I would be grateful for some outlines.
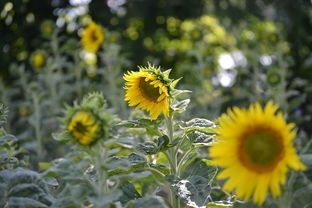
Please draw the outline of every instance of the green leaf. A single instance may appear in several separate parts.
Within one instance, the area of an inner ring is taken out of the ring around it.
[[[185,161],[182,165],[180,170],[181,170],[182,173],[195,159],[196,159],[199,154],[200,153],[196,151],[192,151],[187,157],[184,161]]]
[[[53,140],[54,139],[57,141],[62,141],[64,142],[72,140],[72,137],[69,132],[65,131],[64,132],[56,133],[52,133]]]
[[[174,89],[171,93],[171,97],[175,98],[179,96],[180,95],[187,93],[191,93],[193,91],[187,90],[182,90]]]
[[[170,87],[175,88],[175,87],[177,84],[183,77],[181,77],[173,81],[170,85]]]
[[[36,200],[24,197],[11,197],[8,202],[8,207],[13,208],[44,208],[48,207],[48,206]]]
[[[46,170],[53,166],[53,163],[45,162],[39,162],[39,165],[40,169],[45,170]]]
[[[158,137],[156,141],[158,148],[157,146],[157,151],[163,151],[167,149],[168,149],[169,140],[168,136],[164,135],[159,137]]]
[[[145,119],[142,119],[138,120],[126,120],[122,121],[116,125],[119,126],[130,128],[144,128],[154,126],[158,126],[160,124],[160,120],[153,120]]]
[[[160,124],[162,120],[160,119],[153,120],[145,119],[142,119],[138,120],[128,120],[122,121],[115,126],[118,126],[130,128],[145,128],[148,134],[153,135],[161,135],[161,133],[158,129],[158,127]]]
[[[141,196],[137,191],[132,183],[126,182],[121,185],[122,195],[119,199],[122,204],[124,204],[131,200],[135,200],[141,197]]]
[[[156,144],[154,142],[146,141],[148,142],[141,143],[136,146],[137,150],[146,155],[150,155],[155,154],[158,152],[158,148]]]
[[[211,188],[209,184],[209,180],[201,176],[193,176],[186,179],[180,180],[172,185],[175,189],[177,194],[183,202],[187,205],[191,207],[200,207],[205,205],[208,203],[211,190]]]
[[[177,113],[181,113],[185,111],[186,111],[186,109],[188,106],[190,102],[190,99],[184,99],[186,100],[179,101],[175,100],[171,107],[172,107],[172,110]]]
[[[211,184],[217,172],[217,168],[209,165],[209,161],[204,159],[197,159],[188,166],[182,174],[180,180],[174,181],[172,185],[175,189],[177,194],[183,202],[187,205],[191,207],[197,207],[206,206],[209,201],[211,188]]]
[[[125,208],[167,208],[167,207],[164,202],[160,197],[143,197],[145,198],[141,198],[134,201],[130,201],[126,206]]]
[[[211,202],[205,207],[208,208],[228,208],[233,206],[233,203],[227,202]]]
[[[192,131],[187,134],[187,137],[190,141],[192,145],[196,148],[207,146],[211,146],[209,145],[213,142],[214,138],[215,135],[208,134],[203,132],[196,131]]]
[[[115,156],[111,158],[104,162],[103,166],[108,172],[110,176],[119,174],[124,173],[128,171],[132,171],[141,170],[143,169],[146,163],[146,159],[140,155],[136,153],[132,153],[125,157],[119,157]]]
[[[150,167],[155,169],[161,172],[165,175],[166,175],[170,174],[170,170],[167,166],[159,164],[149,163],[149,165]]]
[[[97,207],[106,207],[111,204],[115,201],[116,201],[122,196],[123,192],[120,190],[116,190],[108,193],[105,193],[105,195],[98,197],[92,197],[90,198],[90,202],[94,204],[96,208]]]
[[[216,125],[211,121],[206,119],[200,118],[195,118],[191,120],[190,121],[184,122],[180,125],[180,128],[184,130],[186,133],[194,131],[197,131],[209,134],[213,134],[215,133],[214,128],[216,128]]]

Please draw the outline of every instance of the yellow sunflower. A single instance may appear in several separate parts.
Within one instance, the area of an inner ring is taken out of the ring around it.
[[[34,67],[39,69],[39,68],[43,67],[46,61],[46,55],[42,50],[38,50],[34,52],[31,56],[31,63]]]
[[[223,186],[223,190],[229,192],[234,191],[238,197],[247,200],[253,195],[253,202],[261,205],[265,199],[269,189],[274,197],[281,195],[280,185],[286,183],[286,177],[289,167],[298,170],[304,170],[305,166],[300,160],[292,143],[296,135],[292,130],[295,126],[293,123],[287,124],[283,118],[282,112],[276,113],[278,106],[269,101],[263,110],[259,102],[250,105],[248,109],[240,109],[236,107],[228,111],[228,115],[222,115],[219,121],[221,126],[217,130],[217,142],[213,144],[208,153],[212,159],[213,164],[224,168],[217,176],[218,179],[228,179]]]
[[[90,52],[94,52],[98,51],[99,47],[100,47],[104,40],[104,34],[101,27],[94,22],[92,21],[82,32],[81,42],[83,46],[84,49]]]
[[[94,116],[87,112],[83,111],[78,111],[80,112],[75,113],[73,117],[71,119],[67,127],[67,129],[71,134],[80,144],[84,145],[88,145],[94,142],[97,138],[98,134],[100,130],[100,122],[97,121],[94,117]]]
[[[157,119],[160,113],[163,113],[167,118],[169,115],[169,94],[168,87],[158,77],[158,76],[151,72],[143,71],[137,72],[127,72],[129,73],[123,76],[126,81],[125,87],[126,91],[125,100],[128,101],[129,106],[136,106],[136,109],[143,109],[149,111],[152,120]]]

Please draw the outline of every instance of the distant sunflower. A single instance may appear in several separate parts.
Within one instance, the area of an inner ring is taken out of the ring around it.
[[[90,52],[94,52],[98,51],[99,47],[100,47],[104,40],[104,34],[101,27],[94,22],[92,21],[82,32],[81,42],[83,46],[84,49]]]
[[[97,138],[100,131],[100,123],[91,113],[83,111],[79,111],[74,114],[69,123],[67,127],[67,129],[71,134],[80,144],[84,145],[88,145],[94,142]]]
[[[31,64],[36,68],[39,69],[43,67],[45,65],[46,61],[46,53],[42,50],[37,50],[31,55],[30,60]]]
[[[275,198],[281,194],[280,185],[285,184],[287,171],[290,167],[296,170],[304,170],[305,166],[300,160],[292,143],[296,135],[292,130],[295,126],[293,123],[287,124],[283,118],[283,113],[276,114],[278,106],[269,101],[263,110],[258,102],[252,105],[247,109],[240,109],[236,107],[228,111],[228,115],[222,115],[220,119],[220,128],[217,129],[217,142],[213,144],[210,149],[209,154],[212,159],[213,164],[225,168],[217,175],[218,179],[228,179],[222,189],[228,192],[235,191],[238,198],[243,198],[246,202],[253,194],[253,201],[258,204],[261,205],[265,199],[268,191],[270,190]]]
[[[136,106],[137,109],[141,108],[142,109],[149,111],[152,120],[156,119],[162,112],[167,118],[169,115],[169,94],[168,87],[165,82],[158,77],[153,71],[149,71],[144,68],[138,72],[127,72],[129,73],[123,76],[126,81],[125,87],[126,91],[125,100],[129,102],[129,106]]]

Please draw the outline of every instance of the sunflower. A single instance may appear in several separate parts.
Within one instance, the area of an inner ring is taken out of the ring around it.
[[[92,21],[82,32],[81,42],[83,46],[84,49],[90,52],[94,52],[98,51],[99,48],[102,43],[103,43],[104,39],[104,34],[100,26],[96,24],[96,23]]]
[[[100,131],[100,124],[97,120],[91,113],[83,111],[79,111],[74,114],[69,123],[67,127],[67,129],[70,133],[80,144],[84,145],[88,145],[94,142],[97,138]]]
[[[38,50],[34,52],[31,56],[30,61],[33,66],[38,69],[43,67],[46,61],[46,56],[45,52],[41,50]]]
[[[169,92],[168,87],[164,80],[159,78],[162,76],[157,76],[155,70],[149,70],[142,67],[139,72],[127,72],[129,73],[123,76],[126,81],[125,87],[126,91],[125,100],[128,101],[129,106],[136,106],[137,109],[143,109],[149,111],[151,119],[154,120],[162,113],[167,117],[169,116]]]
[[[248,109],[240,109],[236,107],[228,111],[228,115],[222,115],[219,120],[220,128],[216,129],[217,135],[217,140],[209,150],[209,154],[212,159],[213,164],[224,168],[217,176],[218,179],[228,179],[223,186],[223,190],[228,192],[235,191],[238,198],[242,198],[246,201],[253,195],[253,202],[261,205],[265,199],[269,189],[274,197],[281,195],[280,185],[286,183],[286,177],[289,167],[298,170],[304,170],[305,166],[300,160],[292,143],[296,135],[292,130],[295,126],[293,123],[287,124],[283,118],[283,113],[276,114],[278,106],[269,101],[263,109],[258,102],[250,105]]]

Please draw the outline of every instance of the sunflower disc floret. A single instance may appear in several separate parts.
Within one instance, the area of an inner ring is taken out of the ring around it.
[[[147,68],[139,67],[140,71],[136,72],[131,71],[124,75],[124,79],[126,80],[125,87],[124,87],[126,91],[125,100],[128,101],[129,106],[136,106],[136,109],[140,109],[147,110],[150,114],[152,120],[156,119],[162,112],[167,118],[169,115],[170,91],[170,83],[173,81],[168,78],[168,73],[159,71],[160,69],[149,65]]]
[[[289,167],[298,170],[304,170],[305,166],[300,160],[292,143],[296,135],[292,129],[296,126],[293,123],[287,124],[283,117],[282,113],[276,114],[278,107],[270,101],[266,105],[264,110],[258,102],[250,105],[248,109],[242,109],[235,107],[228,111],[227,115],[222,115],[219,120],[220,127],[216,130],[217,134],[217,141],[212,146],[209,151],[209,155],[212,159],[213,164],[224,168],[217,176],[218,179],[228,179],[223,186],[223,190],[229,192],[235,192],[238,198],[243,198],[246,202],[253,194],[253,201],[259,205],[263,203],[269,190],[275,198],[281,194],[280,185],[286,183],[286,177]]]

